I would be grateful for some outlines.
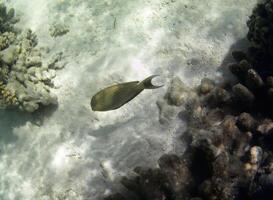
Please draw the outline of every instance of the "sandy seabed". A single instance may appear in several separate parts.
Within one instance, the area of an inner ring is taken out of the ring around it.
[[[14,7],[21,20],[17,25],[21,29],[30,28],[37,34],[40,46],[47,46],[52,54],[62,51],[66,64],[65,68],[59,71],[54,81],[57,88],[52,91],[58,96],[59,108],[38,117],[43,121],[41,125],[35,123],[37,116],[11,111],[0,111],[0,172],[0,200],[30,199],[98,199],[119,187],[117,180],[135,166],[154,166],[160,155],[167,152],[182,153],[184,144],[177,143],[176,138],[183,134],[187,124],[175,117],[167,124],[160,124],[156,101],[165,94],[169,81],[173,76],[179,76],[189,87],[198,84],[203,77],[222,77],[217,71],[232,44],[245,36],[247,29],[245,23],[255,4],[256,0],[160,0],[112,0],[40,0],[30,1],[11,0],[6,2],[8,6]],[[141,80],[152,74],[160,74],[166,86],[162,89],[143,92],[135,99],[118,110],[99,114],[90,110],[90,97],[100,89],[112,83],[135,80]],[[55,22],[63,23],[69,26],[69,32],[62,37],[52,38],[49,33],[49,26]]]

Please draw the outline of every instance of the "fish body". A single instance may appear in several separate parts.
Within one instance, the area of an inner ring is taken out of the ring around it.
[[[119,108],[134,98],[145,89],[153,89],[158,88],[163,86],[156,86],[152,85],[151,80],[157,75],[153,75],[140,82],[138,81],[127,82],[114,85],[108,87],[100,91],[93,96],[91,100],[91,107],[93,111],[105,111],[114,110]]]

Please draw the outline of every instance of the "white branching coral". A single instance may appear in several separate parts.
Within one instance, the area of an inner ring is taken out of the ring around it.
[[[17,107],[21,110],[29,112],[33,112],[41,106],[44,106],[52,104],[57,104],[57,97],[49,91],[54,87],[52,80],[56,75],[55,70],[61,68],[58,64],[61,58],[61,54],[57,54],[50,62],[45,63],[43,55],[46,53],[43,49],[37,47],[38,41],[36,34],[30,30],[20,31],[15,31],[13,25],[17,20],[13,20],[15,15],[13,9],[7,10],[3,4],[0,4],[0,79],[1,83],[0,87],[1,107],[8,107],[13,106]]]

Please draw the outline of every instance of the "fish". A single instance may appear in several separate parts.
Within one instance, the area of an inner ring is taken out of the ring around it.
[[[140,82],[141,81],[135,81],[122,83],[113,85],[105,88],[96,93],[91,99],[90,105],[91,104],[92,111],[108,111],[117,109],[124,105],[133,99],[145,89],[156,89],[161,87],[165,85],[161,85],[157,86],[152,84],[152,79],[157,76],[160,76],[158,75],[152,75]]]

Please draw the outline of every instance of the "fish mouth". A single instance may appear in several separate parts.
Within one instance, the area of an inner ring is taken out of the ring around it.
[[[97,109],[91,106],[92,111],[99,111]]]
[[[96,107],[96,104],[95,99],[93,96],[90,103],[92,111],[98,111]]]

